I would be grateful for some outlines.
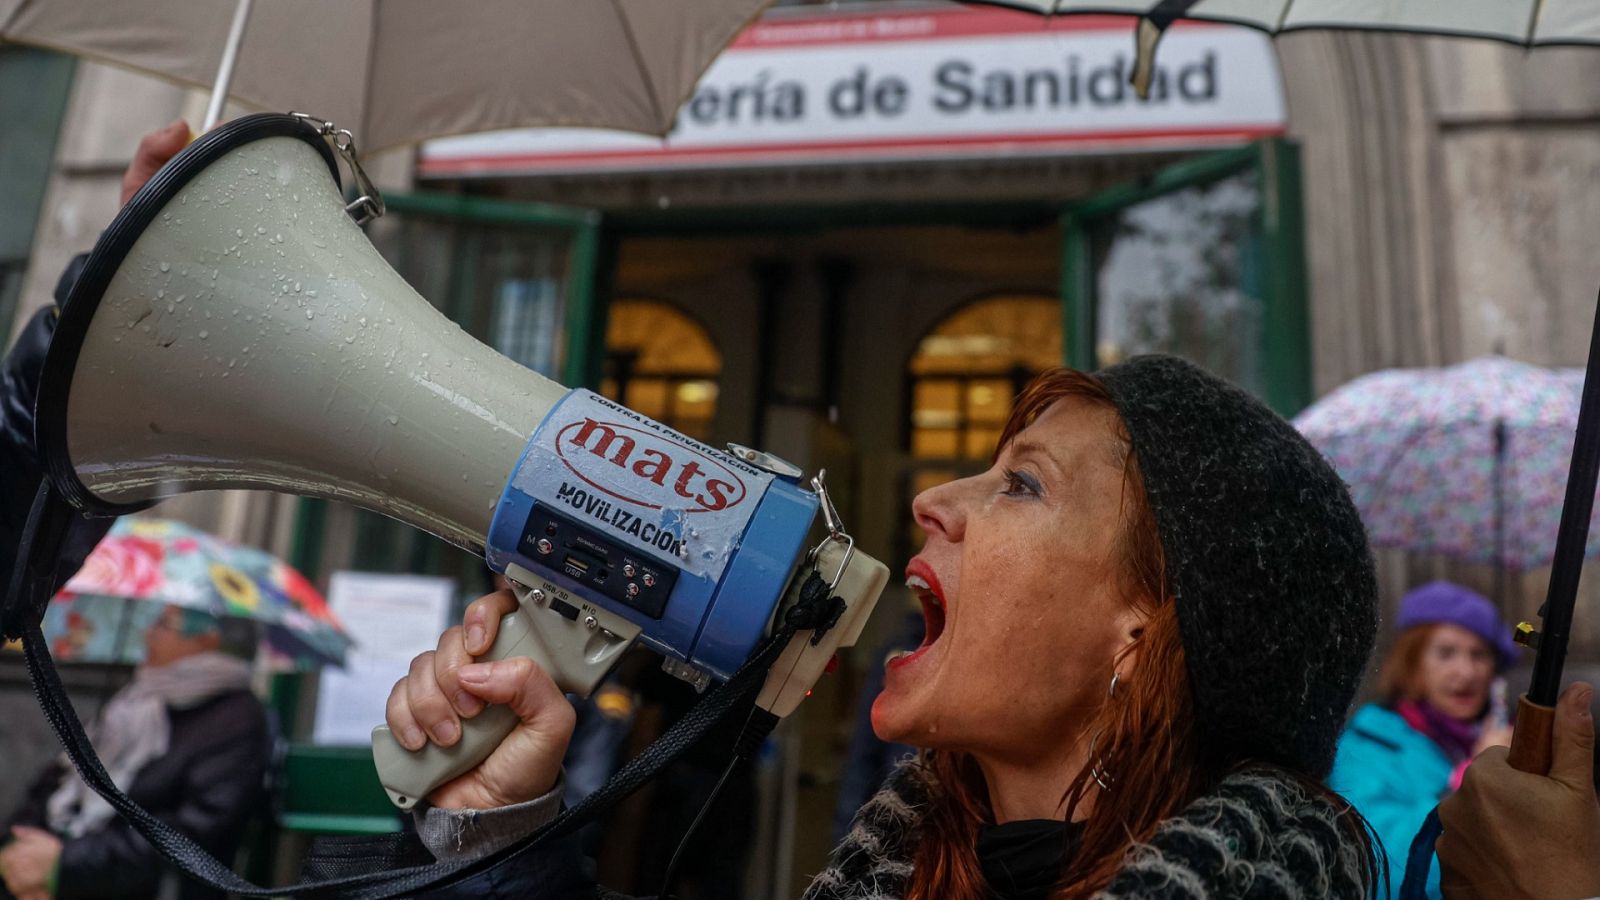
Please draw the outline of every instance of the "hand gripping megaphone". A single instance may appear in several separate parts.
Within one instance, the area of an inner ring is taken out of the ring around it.
[[[215,129],[184,150],[145,186],[102,236],[63,308],[41,381],[37,417],[40,453],[54,487],[80,510],[103,514],[133,513],[177,492],[239,488],[281,491],[353,503],[391,516],[479,554],[515,584],[521,610],[507,617],[489,657],[530,656],[567,692],[587,696],[635,641],[660,652],[669,671],[701,684],[736,671],[798,592],[802,573],[820,572],[842,603],[836,623],[796,634],[774,665],[757,704],[780,716],[792,711],[838,648],[855,642],[888,577],[884,565],[852,547],[818,477],[803,487],[798,469],[771,456],[731,445],[727,452],[706,446],[590,391],[571,390],[517,365],[470,337],[417,294],[382,258],[351,215],[381,204],[356,165],[349,135],[305,116],[261,113]],[[515,723],[508,709],[493,707],[467,721],[456,746],[409,752],[379,726],[372,735],[379,777],[394,803],[405,808],[485,757]],[[341,195],[335,147],[350,161],[364,196],[348,208]],[[820,510],[827,527],[819,543],[807,540]]]

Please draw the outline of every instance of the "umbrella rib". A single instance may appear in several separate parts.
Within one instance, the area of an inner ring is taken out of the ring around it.
[[[649,100],[654,121],[659,126],[671,126],[664,118],[662,108],[629,18],[622,4],[622,0],[611,0],[612,7],[627,40],[640,81]]]
[[[366,47],[365,76],[361,90],[361,105],[357,114],[362,140],[366,140],[369,136],[371,102],[377,53],[379,6],[378,0],[372,0],[369,7],[369,39]]]

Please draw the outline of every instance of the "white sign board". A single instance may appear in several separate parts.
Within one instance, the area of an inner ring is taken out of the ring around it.
[[[701,444],[598,394],[580,389],[571,392],[545,416],[512,482],[512,486],[549,507],[586,519],[613,537],[650,554],[678,558],[681,568],[715,584],[720,578],[774,476],[707,445]]]
[[[331,576],[328,603],[356,643],[347,653],[345,669],[323,669],[320,680],[312,741],[319,744],[368,745],[372,728],[384,723],[386,702],[394,683],[407,673],[411,659],[421,652],[436,648],[440,634],[448,627],[455,586],[452,580],[443,578],[340,571]]]
[[[1282,133],[1286,124],[1283,91],[1270,38],[1252,29],[1206,23],[1175,22],[1161,43],[1151,97],[1141,101],[1127,83],[1134,57],[1133,18],[1103,16],[1037,16],[1010,10],[974,6],[811,17],[775,14],[748,29],[711,66],[665,139],[592,129],[525,129],[437,140],[423,145],[418,172],[425,177],[658,169],[949,157],[1108,152],[1214,146]]]

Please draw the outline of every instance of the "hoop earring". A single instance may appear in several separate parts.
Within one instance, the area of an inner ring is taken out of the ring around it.
[[[1108,691],[1108,696],[1115,697],[1115,692],[1119,682],[1120,674],[1118,671],[1114,670]]]
[[[1103,770],[1100,759],[1095,755],[1095,746],[1101,733],[1097,731],[1091,738],[1089,750],[1089,756],[1091,761],[1090,776],[1103,791],[1110,792],[1112,777]]]

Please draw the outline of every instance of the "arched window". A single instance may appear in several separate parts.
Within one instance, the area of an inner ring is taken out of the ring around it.
[[[608,315],[605,365],[601,393],[634,410],[698,440],[709,441],[713,427],[722,359],[708,333],[699,323],[666,302],[641,299],[626,299],[613,302]]]
[[[948,316],[921,340],[910,361],[911,393],[910,451],[917,460],[987,460],[992,454],[1015,395],[1037,373],[1062,361],[1061,307],[1054,297],[1005,295],[979,300]]]
[[[907,501],[921,491],[987,468],[1015,397],[1034,375],[1063,361],[1062,308],[1056,297],[1036,295],[995,295],[968,304],[939,322],[919,343],[909,362],[909,448],[911,460],[903,482]],[[903,534],[902,557],[908,556],[923,540],[914,520]]]

